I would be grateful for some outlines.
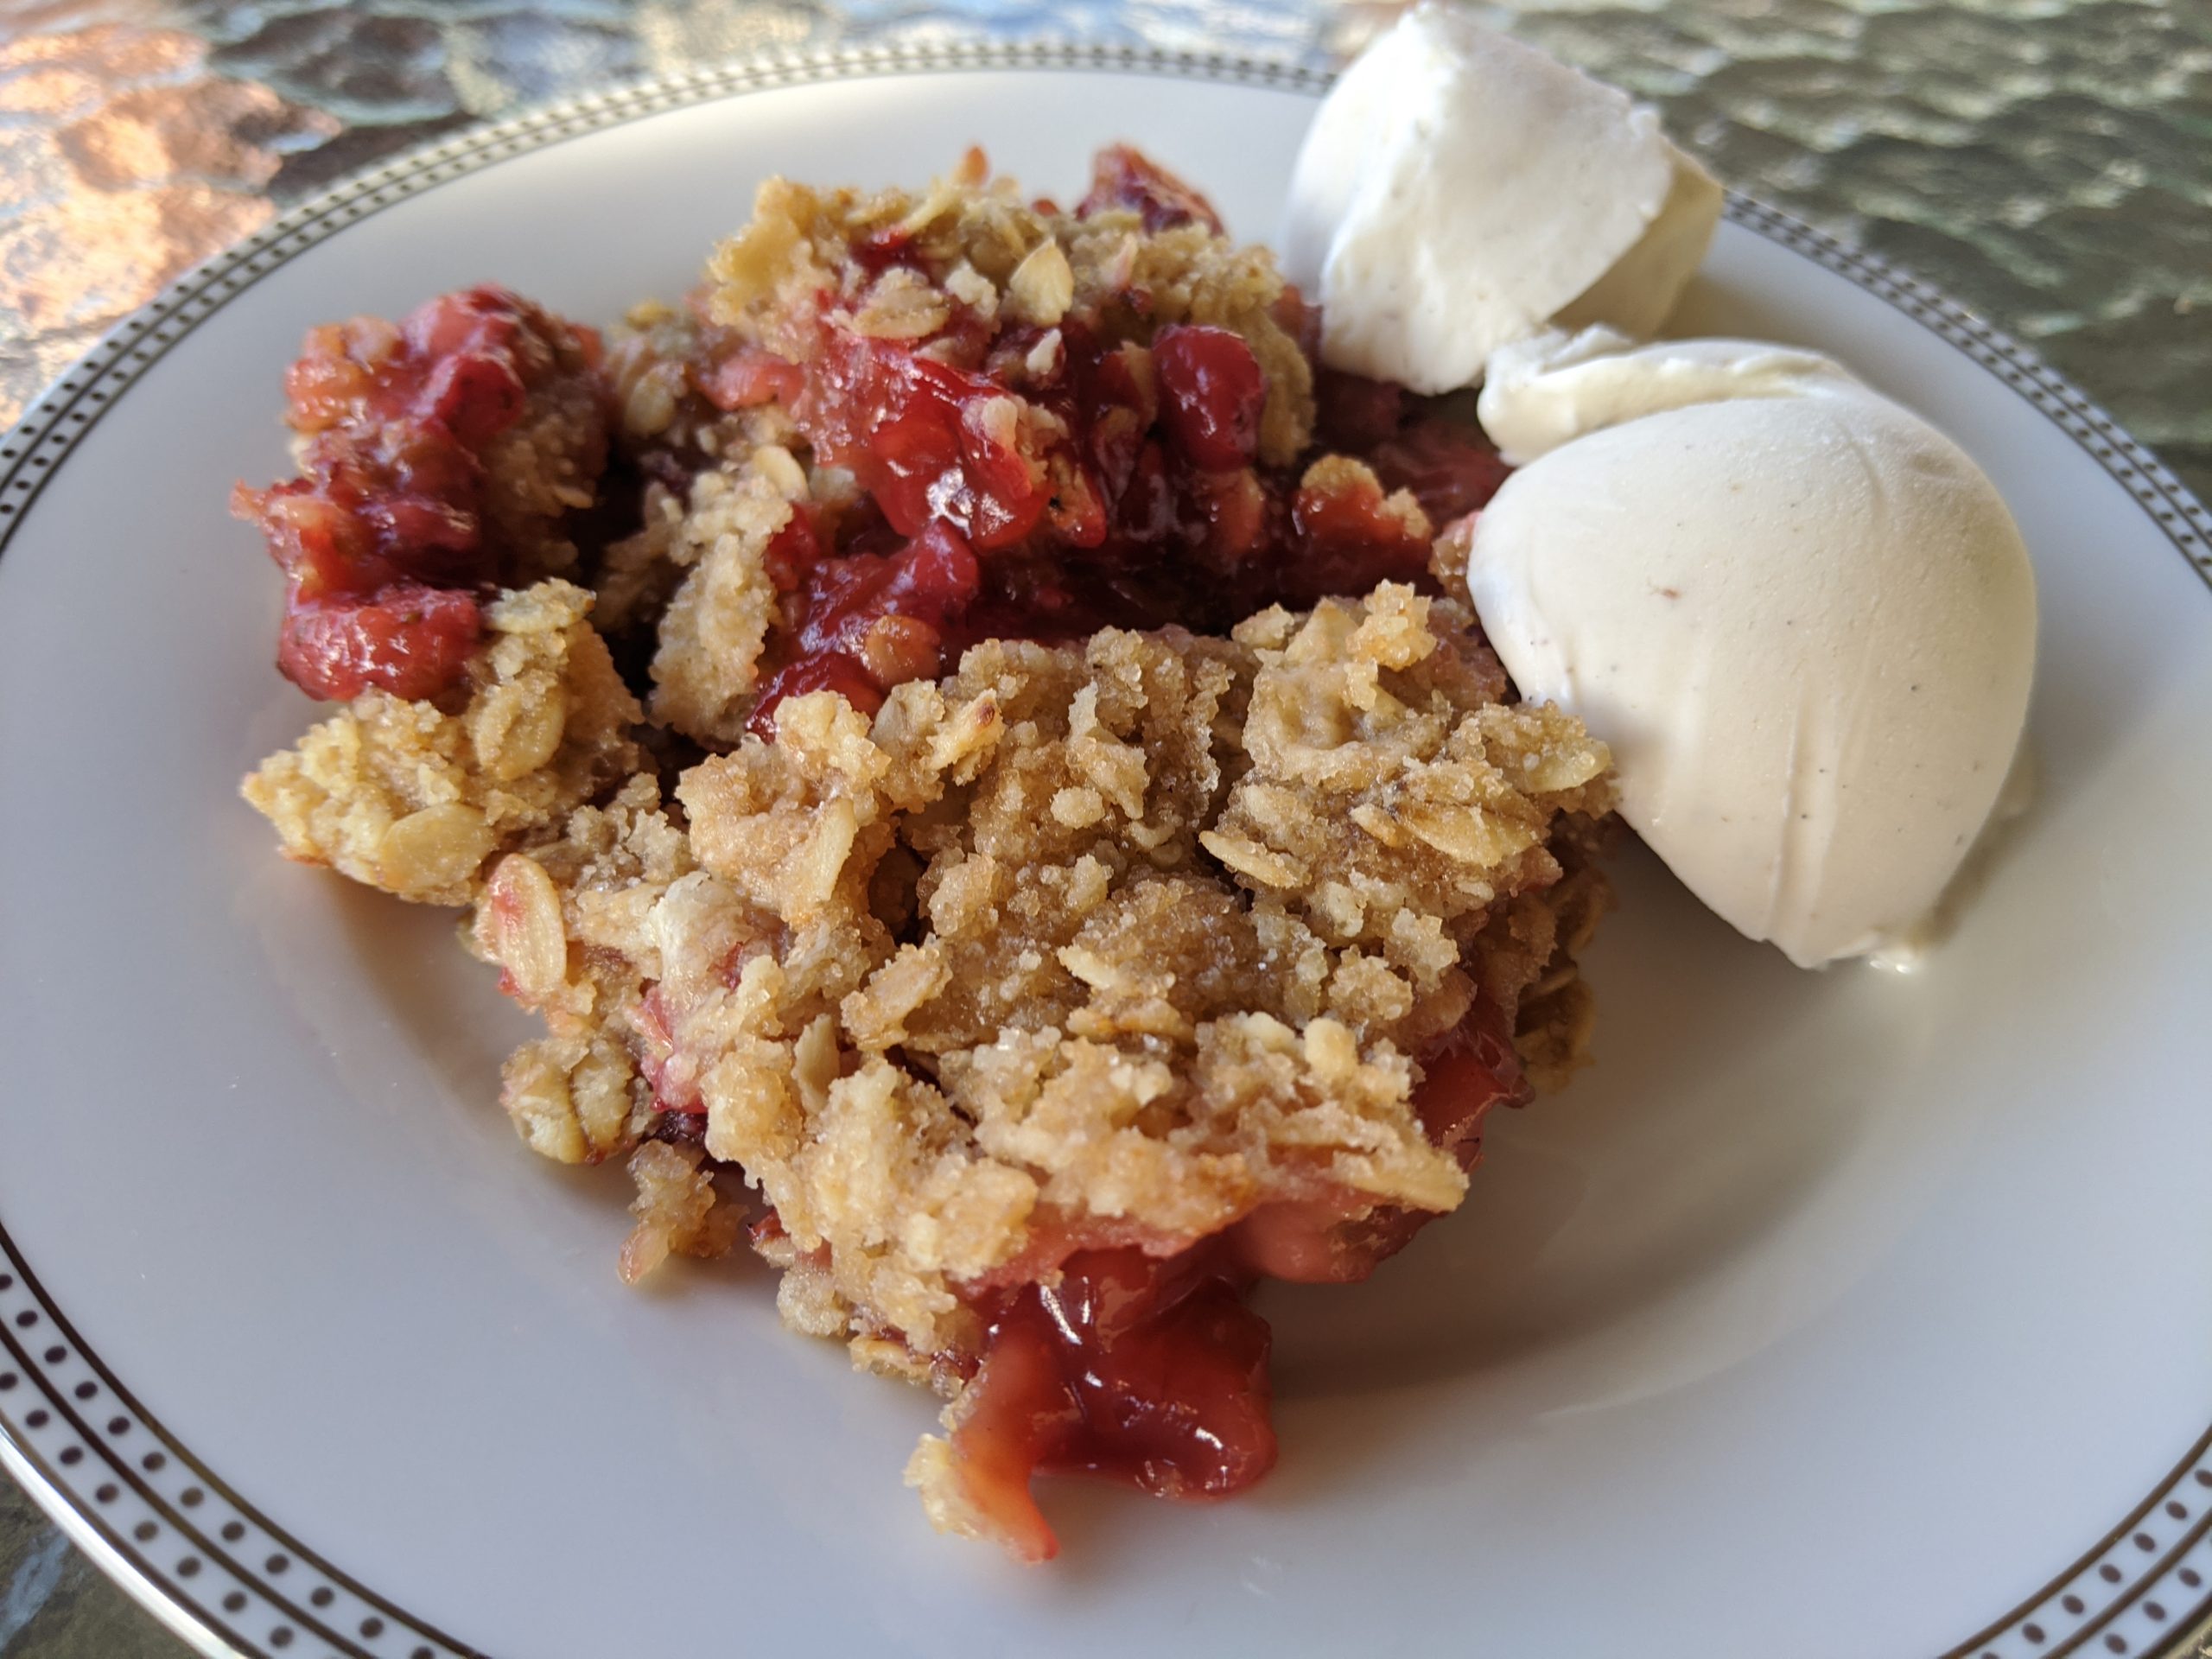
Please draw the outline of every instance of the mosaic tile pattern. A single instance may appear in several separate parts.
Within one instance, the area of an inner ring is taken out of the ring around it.
[[[2212,498],[2212,4],[2148,0],[1533,0],[1483,13],[1661,105],[1673,129],[1734,186],[1910,267],[2027,340],[2160,453],[2193,490]],[[355,168],[479,118],[599,83],[744,54],[890,41],[1052,36],[1178,47],[1211,45],[1322,61],[1341,60],[1398,9],[1386,0],[1077,0],[920,5],[899,0],[0,0],[0,426],[111,325],[190,264]],[[0,1659],[177,1656],[186,1650],[106,1582],[0,1479]]]

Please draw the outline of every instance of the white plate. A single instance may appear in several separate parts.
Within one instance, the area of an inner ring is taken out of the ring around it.
[[[9,1462],[116,1571],[212,1651],[594,1659],[637,1654],[1344,1652],[1681,1656],[2144,1653],[2172,1638],[2212,1580],[2212,1203],[2203,1024],[2212,1003],[2212,618],[2203,510],[2080,397],[1935,294],[1745,203],[1721,230],[1695,303],[1700,322],[1829,349],[1957,435],[1996,478],[2023,523],[2041,575],[2045,633],[2032,727],[2042,795],[1955,939],[1919,977],[1802,973],[1733,937],[1637,855],[1591,968],[1602,1001],[1600,1064],[1567,1095],[1501,1124],[1469,1204],[1364,1288],[1274,1294],[1282,1465],[1246,1501],[1186,1509],[1071,1482],[1047,1494],[1068,1552],[1037,1573],[930,1533],[897,1472],[933,1405],[778,1329],[765,1273],[741,1261],[626,1293],[613,1274],[627,1183],[557,1171],[518,1147],[493,1101],[495,1065],[522,1025],[450,942],[451,921],[281,863],[232,781],[311,713],[269,668],[278,586],[225,494],[283,470],[278,381],[308,324],[496,278],[585,319],[682,288],[763,175],[918,183],[976,139],[1039,190],[1076,190],[1095,143],[1132,136],[1202,183],[1245,235],[1269,232],[1316,81],[1265,66],[1108,54],[947,52],[696,77],[484,130],[368,175],[192,276],[74,371],[0,453],[0,1417]]]

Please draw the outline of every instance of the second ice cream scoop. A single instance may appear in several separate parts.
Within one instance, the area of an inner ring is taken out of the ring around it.
[[[1520,467],[1475,522],[1467,583],[1486,632],[1524,696],[1560,702],[1612,747],[1627,821],[1700,899],[1750,938],[1771,940],[1802,966],[1869,952],[1904,934],[1935,905],[1997,802],[2024,725],[2035,657],[2036,588],[2025,547],[1996,489],[1962,450],[1929,424],[1818,355],[1751,340],[1630,343],[1598,331],[1541,339],[1494,356],[1479,409],[1484,425]]]

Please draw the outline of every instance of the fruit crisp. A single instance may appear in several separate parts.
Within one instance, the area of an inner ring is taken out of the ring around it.
[[[314,333],[286,387],[301,475],[238,498],[288,580],[279,666],[305,690],[346,705],[245,783],[290,855],[410,899],[468,907],[470,944],[546,1029],[506,1063],[501,1101],[530,1147],[569,1163],[626,1159],[639,1189],[622,1276],[748,1243],[779,1271],[785,1320],[946,1395],[946,1436],[925,1440],[907,1472],[938,1523],[1041,1560],[1055,1545],[1029,1491],[1036,1471],[1093,1470],[1169,1496],[1227,1495],[1270,1466],[1266,1326],[1245,1300],[1256,1280],[1356,1281],[1465,1195],[1486,1110],[1561,1079],[1582,1058],[1592,1015],[1573,960],[1607,901],[1591,854],[1611,801],[1608,754],[1567,715],[1517,699],[1455,585],[1453,549],[1504,468],[1449,408],[1313,368],[1318,321],[1262,250],[1234,245],[1202,197],[1130,149],[1113,149],[1075,210],[1027,199],[972,154],[925,193],[823,191],[775,180],[682,306],[643,306],[607,339],[491,287]]]

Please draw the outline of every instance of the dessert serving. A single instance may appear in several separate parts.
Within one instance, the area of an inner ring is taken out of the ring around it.
[[[948,1440],[925,1442],[909,1472],[939,1522],[1041,1557],[1053,1546],[1027,1490],[1033,1469],[1097,1468],[1169,1494],[1233,1492],[1270,1465],[1264,1325],[1243,1301],[1252,1279],[1355,1280],[1463,1196],[1484,1114],[1579,1061],[1590,1015],[1573,958],[1605,901],[1589,848],[1611,800],[1605,752],[1569,716],[1512,697],[1451,575],[1460,543],[1436,531],[1484,500],[1503,470],[1481,437],[1389,386],[1314,375],[1309,314],[1264,253],[1230,244],[1201,198],[1129,150],[1111,150],[1075,211],[1031,202],[973,158],[927,194],[822,192],[773,181],[685,308],[643,308],[607,341],[496,289],[317,332],[287,385],[302,476],[241,498],[289,582],[278,661],[303,690],[350,704],[246,782],[289,853],[409,899],[469,906],[471,943],[549,1030],[507,1064],[503,1103],[533,1148],[569,1162],[627,1159],[640,1192],[623,1274],[748,1242],[780,1270],[786,1320],[950,1395]]]
[[[1487,1113],[1558,1084],[1586,1058],[1593,1008],[1576,963],[1608,900],[1595,857],[1616,803],[1612,742],[1649,772],[1649,733],[1543,653],[1578,605],[1614,626],[1600,550],[1566,461],[1582,446],[1691,411],[1660,398],[1596,419],[1484,404],[1507,454],[1450,394],[1491,373],[1486,400],[1627,344],[1546,332],[1554,322],[1645,332],[1669,308],[1712,232],[1718,189],[1624,99],[1440,10],[1414,10],[1325,103],[1293,194],[1286,257],[1232,242],[1202,194],[1127,146],[1103,150],[1076,207],[1032,197],[973,153],[923,192],[770,182],[680,305],[644,304],[605,335],[494,286],[315,330],[285,385],[299,475],[237,494],[286,581],[277,664],[305,692],[345,705],[245,782],[287,854],[410,900],[464,908],[466,941],[546,1030],[506,1062],[499,1096],[527,1144],[565,1163],[625,1162],[637,1187],[622,1277],[747,1246],[777,1268],[784,1320],[947,1401],[906,1471],[936,1522],[1039,1560],[1055,1553],[1031,1477],[1089,1471],[1172,1497],[1226,1497],[1271,1467],[1267,1326],[1247,1300],[1257,1281],[1357,1281],[1466,1196]],[[1524,165],[1461,189],[1496,120],[1429,118],[1510,86]],[[1779,508],[1725,531],[1741,569],[1794,547]],[[1999,677],[1967,747],[1981,757],[2018,737],[2013,681]],[[1929,812],[1879,766],[1855,772],[1878,816]],[[1588,580],[1547,585],[1551,524]],[[1906,897],[1957,867],[1933,838]],[[1573,429],[1540,461],[1517,434],[1547,421]],[[1714,606],[1718,628],[1771,629],[1758,607]],[[1373,127],[1376,156],[1349,168],[1331,157]],[[1899,502],[1941,474],[1900,464]],[[2022,613],[2004,600],[1990,637],[2016,639]],[[1673,859],[1659,813],[1635,822]],[[1847,707],[1835,752],[1861,753]]]

